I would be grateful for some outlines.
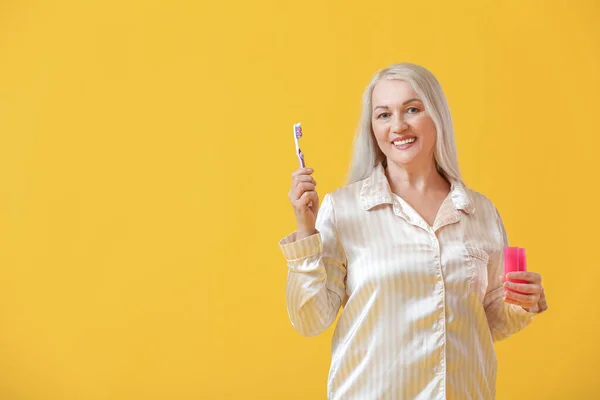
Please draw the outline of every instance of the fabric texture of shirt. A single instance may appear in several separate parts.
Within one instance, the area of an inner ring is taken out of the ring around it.
[[[314,336],[328,328],[342,311],[333,335],[327,393],[328,399],[494,399],[497,365],[494,341],[505,339],[528,325],[535,314],[503,301],[503,248],[509,245],[503,223],[495,206],[483,195],[452,179],[450,192],[441,205],[433,225],[429,225],[409,204],[391,190],[382,164],[378,164],[367,178],[336,190],[324,196],[316,221],[316,234],[297,241],[295,231],[278,242],[288,266],[286,294],[288,314],[293,327],[304,336]]]

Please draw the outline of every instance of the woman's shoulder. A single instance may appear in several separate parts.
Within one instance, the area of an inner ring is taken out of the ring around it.
[[[497,212],[497,208],[493,201],[485,194],[479,191],[465,185],[464,187],[467,194],[470,199],[471,200],[476,211],[480,211],[477,213],[481,215],[494,216]]]
[[[336,213],[345,210],[356,210],[356,208],[361,206],[361,194],[365,183],[368,178],[366,178],[359,181],[335,187],[332,190],[326,191],[322,199],[323,204],[327,203],[327,206],[335,209]]]
[[[359,205],[361,194],[363,192],[363,188],[369,177],[363,179],[349,184],[345,184],[334,189],[328,192],[325,196],[327,196],[331,199],[332,203],[336,205],[355,206]]]

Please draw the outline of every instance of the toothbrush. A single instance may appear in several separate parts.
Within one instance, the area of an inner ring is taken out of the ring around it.
[[[305,168],[304,154],[302,152],[299,146],[299,141],[298,141],[302,136],[302,128],[301,123],[296,123],[293,127],[294,134],[294,138],[296,149],[296,153],[300,163],[300,168]],[[311,200],[307,206],[312,207],[312,200]]]
[[[294,124],[294,137],[296,149],[296,153],[300,163],[300,167],[304,169],[305,165],[304,156],[299,146],[299,141],[298,141],[302,136],[302,130],[301,123],[298,123]]]

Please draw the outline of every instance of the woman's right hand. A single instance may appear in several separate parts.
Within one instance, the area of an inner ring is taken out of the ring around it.
[[[318,211],[319,201],[318,195],[315,188],[317,183],[311,175],[315,171],[311,168],[300,168],[292,173],[292,184],[288,196],[293,207],[297,223],[298,240],[312,235],[316,233],[315,223]]]

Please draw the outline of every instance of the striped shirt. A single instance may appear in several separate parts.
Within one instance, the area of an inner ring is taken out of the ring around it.
[[[324,196],[316,221],[317,234],[296,241],[295,232],[283,238],[279,244],[287,263],[288,275],[286,294],[289,317],[294,328],[304,336],[314,336],[329,327],[342,309],[333,337],[327,391],[328,399],[494,399],[497,365],[494,342],[508,337],[528,325],[535,314],[503,301],[503,248],[508,245],[507,235],[496,207],[483,195],[466,187],[463,183],[450,179],[451,190],[441,205],[433,225],[429,225],[409,204],[391,190],[382,164],[377,164],[369,177],[338,189]]]

